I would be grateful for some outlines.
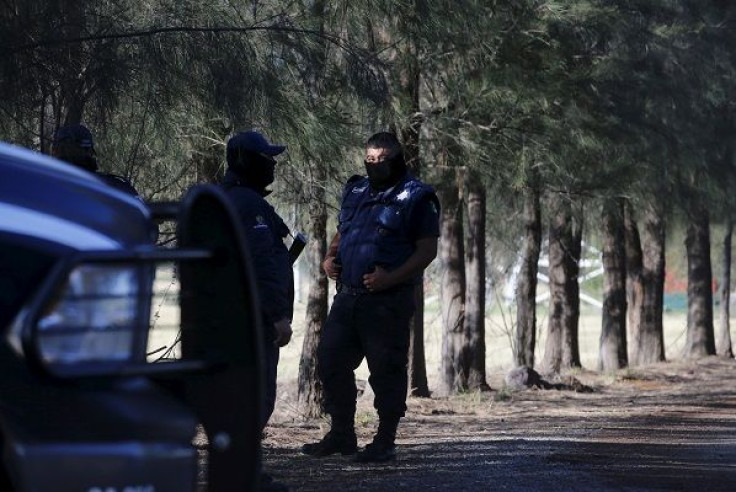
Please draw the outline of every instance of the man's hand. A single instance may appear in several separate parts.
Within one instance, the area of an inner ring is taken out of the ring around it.
[[[292,330],[290,321],[288,318],[284,318],[274,323],[274,326],[276,334],[275,344],[280,347],[282,347],[289,343],[292,336]]]
[[[323,269],[329,278],[333,280],[338,280],[341,270],[341,265],[334,263],[334,256],[327,256],[322,264]]]
[[[380,267],[376,267],[374,272],[367,274],[363,276],[363,285],[371,292],[378,292],[399,285],[412,282],[415,276],[421,275],[423,271],[435,257],[437,252],[437,237],[430,237],[418,240],[415,244],[416,248],[415,252],[400,266],[390,271],[385,270]]]
[[[363,276],[363,285],[371,292],[378,292],[392,287],[394,283],[391,273],[379,266],[376,266],[373,272]]]

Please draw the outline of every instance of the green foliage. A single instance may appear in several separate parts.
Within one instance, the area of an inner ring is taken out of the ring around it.
[[[577,200],[610,196],[645,197],[655,193],[678,197],[683,205],[694,195],[709,200],[715,213],[730,213],[734,188],[733,103],[736,75],[733,22],[736,8],[725,2],[698,2],[690,0],[456,1],[449,0],[337,2],[314,1],[198,2],[191,0],[120,0],[60,2],[10,0],[0,7],[0,138],[48,152],[51,133],[63,122],[84,120],[96,135],[103,168],[131,177],[147,198],[174,198],[191,182],[215,179],[223,170],[224,141],[234,132],[255,126],[290,148],[280,170],[285,179],[277,197],[284,205],[309,203],[317,186],[325,189],[332,206],[346,177],[358,171],[361,142],[373,131],[388,128],[417,131],[424,168],[449,164],[472,172],[488,185],[492,221],[511,252],[514,248],[517,193],[529,186],[539,186],[547,193],[563,192]],[[439,162],[449,152],[453,162]]]

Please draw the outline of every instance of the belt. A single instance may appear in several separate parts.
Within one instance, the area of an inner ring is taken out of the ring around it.
[[[405,289],[413,289],[414,286],[410,284],[403,284],[396,286],[392,287],[388,289],[377,292],[370,292],[367,288],[363,287],[355,287],[339,283],[338,282],[336,291],[339,293],[346,294],[356,296],[366,294],[390,294],[399,292]]]

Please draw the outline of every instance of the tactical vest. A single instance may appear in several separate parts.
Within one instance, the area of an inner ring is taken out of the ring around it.
[[[340,282],[345,285],[358,288],[363,287],[363,275],[372,272],[375,266],[380,266],[390,271],[404,263],[414,253],[416,238],[409,237],[410,229],[409,219],[415,205],[424,197],[434,193],[432,188],[407,175],[403,180],[389,190],[373,193],[366,178],[357,176],[349,180],[343,193],[338,228],[341,237],[336,261],[342,266]]]

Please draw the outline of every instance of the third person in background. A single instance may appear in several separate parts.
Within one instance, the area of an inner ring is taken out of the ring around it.
[[[58,159],[88,171],[112,187],[137,198],[141,199],[137,191],[127,179],[116,174],[100,172],[92,134],[88,128],[80,124],[71,124],[60,127],[55,134],[52,149],[52,155]]]

